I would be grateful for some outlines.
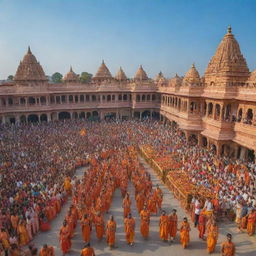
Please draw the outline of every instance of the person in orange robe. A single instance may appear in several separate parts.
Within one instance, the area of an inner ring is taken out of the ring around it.
[[[116,223],[114,219],[113,215],[111,215],[110,218],[107,223],[106,230],[106,236],[107,244],[109,245],[110,249],[114,248],[115,244],[115,237],[116,227]]]
[[[11,217],[11,223],[12,227],[16,232],[18,224],[19,220],[19,218],[16,212],[12,214]]]
[[[127,242],[129,245],[133,245],[134,241],[135,231],[135,219],[132,217],[131,213],[129,213],[127,218],[125,218],[124,222],[125,226],[126,238]]]
[[[143,209],[144,204],[145,200],[145,197],[143,193],[144,192],[141,192],[137,194],[136,199],[136,203],[139,214]]]
[[[153,213],[157,215],[157,210],[156,201],[153,195],[151,195],[148,201],[148,208],[151,214],[152,213]]]
[[[128,193],[126,193],[126,195],[124,199],[123,200],[124,217],[125,219],[131,211],[131,203],[130,198]]]
[[[5,252],[9,252],[8,251],[10,248],[9,235],[5,228],[1,228],[0,235],[0,241],[2,245]]]
[[[160,231],[159,229],[160,238],[163,240],[161,241],[166,241],[168,240],[169,228],[169,217],[167,216],[165,211],[163,210],[161,215],[160,218],[159,225]]]
[[[180,228],[180,240],[183,248],[185,249],[187,247],[190,240],[189,231],[190,233],[190,226],[186,217],[185,218],[184,216],[183,221]]]
[[[155,193],[155,197],[158,209],[161,211],[163,198],[163,193],[158,184],[157,185],[156,190],[153,192]]]
[[[172,212],[173,213],[169,215],[169,229],[170,241],[172,242],[176,237],[177,232],[178,218],[176,213],[176,209],[173,209]]]
[[[29,240],[29,236],[26,228],[26,224],[24,220],[23,221],[22,219],[18,225],[17,230],[19,237],[19,245],[24,246],[24,245],[28,244]]]
[[[247,232],[249,236],[250,236],[254,235],[255,231],[256,219],[255,211],[253,210],[252,209],[248,215],[247,228]]]
[[[144,239],[147,239],[149,235],[149,231],[150,217],[150,212],[148,211],[146,206],[144,206],[144,209],[140,212],[141,222],[140,230],[142,235]]]
[[[91,222],[87,214],[84,214],[84,216],[81,222],[82,229],[82,233],[83,239],[87,244],[90,240],[91,228]]]
[[[204,236],[206,228],[206,218],[203,211],[201,211],[199,217],[198,222],[199,238],[204,239]]]
[[[104,219],[102,215],[101,216],[100,212],[95,216],[94,220],[96,232],[97,237],[100,241],[103,237],[104,233]]]
[[[71,195],[72,193],[72,189],[71,178],[70,177],[66,177],[64,181],[64,188],[68,195]]]
[[[81,256],[95,256],[95,253],[93,248],[91,246],[90,248],[90,243],[87,243],[84,247],[81,252]]]
[[[71,246],[71,237],[70,233],[69,229],[70,230],[67,224],[66,220],[64,220],[63,225],[61,228],[59,235],[60,245],[63,255],[65,255],[70,250]]]
[[[222,243],[221,250],[222,256],[234,256],[235,254],[235,246],[233,242],[232,241],[232,236],[229,232],[227,235],[227,241]]]
[[[216,221],[213,221],[213,222],[208,229],[207,242],[207,249],[208,253],[210,253],[214,252],[217,242],[218,238],[218,227]]]
[[[48,244],[44,244],[44,245],[41,249],[39,253],[39,256],[55,256],[54,248],[51,246],[46,245]]]

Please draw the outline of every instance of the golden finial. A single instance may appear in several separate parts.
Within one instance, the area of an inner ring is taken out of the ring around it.
[[[192,68],[195,68],[195,63],[193,61],[192,66]]]
[[[232,33],[232,29],[230,24],[228,27],[228,34],[231,34]]]
[[[26,53],[31,54],[31,50],[29,45],[28,48],[28,52]]]

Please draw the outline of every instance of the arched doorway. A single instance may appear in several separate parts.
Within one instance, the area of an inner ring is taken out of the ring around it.
[[[78,113],[77,112],[73,112],[72,117],[73,119],[77,119],[78,117]]]
[[[142,112],[142,119],[146,119],[150,118],[150,111],[148,110],[146,110]]]
[[[136,119],[140,119],[140,112],[134,112],[134,118]]]
[[[89,119],[91,118],[91,113],[89,112],[86,113],[86,118]]]
[[[16,118],[15,117],[11,117],[9,118],[10,124],[15,124],[16,122]]]
[[[215,144],[212,144],[211,147],[212,152],[215,154],[217,153],[217,149]]]
[[[152,114],[152,118],[158,120],[160,119],[160,115],[159,112],[157,112],[153,111]]]
[[[114,112],[109,112],[111,113],[106,113],[104,117],[105,120],[107,121],[116,120],[116,113]]]
[[[81,119],[84,119],[85,117],[85,112],[81,112],[79,115],[80,120]]]
[[[40,121],[43,122],[47,122],[48,120],[47,115],[46,114],[42,114],[40,117]]]
[[[254,162],[255,160],[255,154],[254,150],[248,150],[248,161],[250,162]]]
[[[207,147],[208,143],[207,142],[207,138],[203,136],[202,139],[202,143],[203,147]]]
[[[36,123],[39,122],[39,118],[38,115],[34,114],[32,114],[28,116],[28,122],[32,123]]]
[[[20,118],[20,122],[22,123],[26,123],[27,119],[26,121],[26,116],[24,115],[23,114]]]
[[[198,139],[196,135],[195,134],[191,134],[189,137],[189,143],[192,145],[197,145],[198,143]]]
[[[71,119],[71,116],[69,112],[60,112],[58,116],[58,119],[61,120],[67,119]]]

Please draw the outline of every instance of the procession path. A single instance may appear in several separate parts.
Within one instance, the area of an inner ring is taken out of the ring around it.
[[[202,256],[209,255],[206,250],[206,243],[198,238],[198,230],[194,228],[190,220],[191,228],[191,241],[189,247],[186,249],[182,249],[178,236],[175,242],[171,245],[168,243],[162,242],[159,238],[159,216],[151,216],[150,231],[150,238],[146,241],[140,236],[140,219],[136,207],[134,196],[134,188],[130,182],[128,190],[129,189],[132,202],[132,214],[136,220],[136,226],[135,243],[132,247],[126,244],[123,221],[122,197],[120,191],[116,190],[114,194],[113,201],[111,206],[110,213],[105,215],[105,221],[108,219],[110,214],[113,214],[117,223],[116,244],[118,248],[111,250],[107,247],[105,240],[97,241],[94,228],[92,233],[91,244],[95,251],[96,255],[107,256],[113,255],[124,256],[135,255],[140,254],[150,256],[156,255],[167,256]],[[220,228],[220,233],[216,251],[216,252],[211,255],[220,255],[220,243],[225,240],[225,235],[228,231],[233,234],[234,240],[237,250],[237,256],[255,256],[256,246],[255,238],[251,238],[246,234],[242,233],[238,233],[234,223],[221,223]],[[60,214],[52,223],[52,229],[48,232],[39,234],[34,241],[35,245],[40,249],[44,242],[55,246],[56,256],[62,255],[59,247],[58,234],[71,200],[69,198],[69,202],[65,205]],[[154,185],[159,184],[164,194],[163,207],[168,213],[174,208],[177,209],[179,219],[179,223],[186,214],[180,206],[179,202],[174,198],[172,193],[161,183],[150,166],[146,163],[144,159],[140,157],[140,161],[151,175],[152,181]],[[72,249],[68,255],[79,255],[84,244],[82,237],[80,225],[78,223],[74,237],[72,240]],[[76,174],[81,177],[85,168],[79,168]]]

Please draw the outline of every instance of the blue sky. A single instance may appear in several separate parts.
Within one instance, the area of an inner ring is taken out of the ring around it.
[[[150,77],[154,77],[160,70],[168,77],[172,77],[176,73],[183,75],[194,61],[201,75],[203,75],[209,61],[227,30],[227,26],[231,24],[233,32],[247,61],[250,70],[254,70],[256,66],[256,0],[0,0],[0,79],[4,79],[10,74],[15,74],[18,65],[30,44],[33,52],[44,68],[46,74],[50,75],[56,71],[66,74],[71,64],[75,72],[87,71],[95,74],[103,58],[114,76],[121,65],[128,76],[132,77],[141,63]]]

